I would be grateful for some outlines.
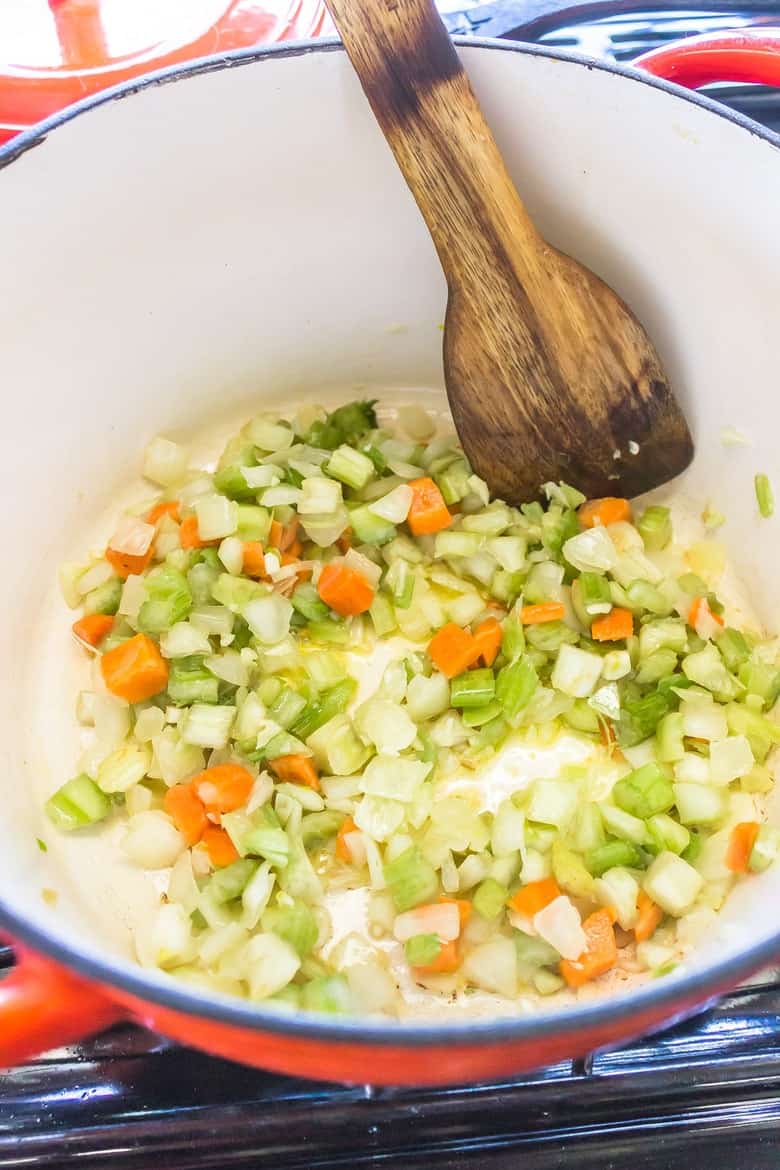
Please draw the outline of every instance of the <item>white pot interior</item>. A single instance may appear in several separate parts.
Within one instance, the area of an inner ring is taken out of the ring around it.
[[[0,347],[6,403],[0,485],[6,504],[7,561],[0,581],[3,657],[0,884],[3,899],[31,923],[92,954],[129,955],[126,920],[155,899],[153,886],[129,897],[122,873],[104,864],[100,846],[60,841],[44,822],[41,801],[72,772],[78,741],[72,702],[75,681],[87,668],[67,632],[71,618],[55,587],[57,565],[105,541],[117,503],[149,494],[136,478],[144,443],[158,432],[191,439],[218,422],[223,429],[270,403],[287,404],[359,387],[413,391],[442,385],[440,348],[446,289],[432,245],[341,50],[267,58],[154,86],[69,121],[0,173]],[[780,234],[771,230],[780,200],[780,152],[769,142],[681,97],[595,67],[516,50],[470,46],[461,54],[522,195],[549,241],[591,266],[629,302],[655,341],[693,426],[697,461],[673,490],[695,515],[710,500],[729,517],[722,532],[759,619],[777,633],[776,585],[780,572],[779,519],[759,520],[753,492],[754,472],[777,473],[776,321]],[[774,930],[780,893],[772,871],[743,884],[723,915],[727,931],[702,954],[722,957]],[[753,445],[725,448],[719,438],[723,427],[740,427]],[[41,895],[44,889],[58,892],[54,906]]]

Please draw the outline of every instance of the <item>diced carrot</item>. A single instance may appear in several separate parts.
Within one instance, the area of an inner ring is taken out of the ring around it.
[[[152,543],[145,554],[137,555],[122,552],[108,547],[105,552],[105,558],[119,576],[124,579],[131,575],[140,575],[147,567],[152,559],[153,551]]]
[[[570,988],[578,988],[605,973],[613,967],[617,960],[618,954],[612,914],[608,909],[602,909],[591,914],[582,924],[587,940],[586,950],[575,960],[562,960],[560,964],[560,972]]]
[[[466,899],[459,899],[450,897],[446,895],[440,895],[438,902],[448,904],[454,904],[458,907],[461,931],[467,923],[472,913],[473,909],[472,903]]]
[[[150,524],[155,524],[165,516],[169,516],[178,523],[180,518],[180,503],[177,499],[170,501],[162,501],[155,505],[148,513],[146,517],[146,522]]]
[[[664,915],[661,909],[649,896],[644,890],[640,890],[637,901],[638,916],[634,929],[635,938],[637,942],[645,941],[651,937],[662,920]]]
[[[194,777],[191,782],[194,792],[203,804],[207,812],[218,814],[234,811],[247,803],[254,784],[254,778],[247,768],[237,764],[225,763],[208,768]]]
[[[614,607],[611,611],[593,622],[591,626],[591,636],[596,641],[616,641],[625,639],[633,635],[633,616],[630,610],[618,607]]]
[[[725,861],[727,868],[734,873],[747,873],[749,860],[760,826],[757,822],[741,822],[734,827],[730,836]]]
[[[283,536],[283,526],[277,521],[273,519],[270,526],[268,542],[270,547],[280,551],[281,544]]]
[[[480,654],[479,645],[472,634],[453,623],[448,623],[436,633],[427,648],[428,654],[440,671],[448,678],[452,678],[466,670],[477,661]]]
[[[191,847],[200,841],[209,824],[203,803],[198,797],[191,783],[175,785],[167,790],[164,799],[164,808]]]
[[[248,576],[254,578],[265,578],[266,574],[264,552],[262,543],[255,541],[248,541],[243,543],[243,560],[242,565],[243,573]]]
[[[473,635],[479,647],[480,656],[486,667],[492,666],[498,654],[502,641],[502,628],[495,617],[489,617],[478,626]]]
[[[439,488],[430,477],[423,477],[409,482],[408,486],[413,490],[412,502],[407,517],[407,522],[413,534],[418,535],[435,533],[449,527],[453,518],[447,508]]]
[[[336,541],[337,545],[341,553],[344,554],[352,547],[352,530],[349,526]]]
[[[508,901],[507,905],[512,909],[528,918],[532,917],[562,894],[556,881],[552,878],[546,878],[523,885]]]
[[[227,867],[239,858],[239,854],[229,835],[223,828],[216,826],[209,826],[204,832],[202,838],[207,850],[210,861],[215,868]]]
[[[204,541],[200,538],[197,516],[193,514],[188,516],[182,521],[179,531],[179,538],[182,549],[190,550],[219,545],[219,540]]]
[[[621,521],[632,521],[632,512],[630,503],[626,498],[608,497],[586,501],[580,508],[578,514],[581,525],[586,529],[599,525],[606,525]]]
[[[281,555],[280,562],[283,566],[294,564],[300,559],[303,549],[300,541],[296,540],[290,547],[290,549]],[[310,576],[310,570],[301,570],[307,572]]]
[[[414,972],[421,975],[454,972],[458,968],[460,961],[458,952],[457,939],[441,944],[441,949],[438,955],[431,963],[413,968]]]
[[[93,647],[97,646],[113,627],[115,619],[109,615],[96,613],[85,616],[73,623],[72,631],[79,640]]]
[[[339,829],[336,839],[335,852],[337,857],[346,863],[350,863],[352,859],[348,844],[345,839],[350,833],[357,831],[357,827],[352,817],[348,815],[342,823]]]
[[[520,613],[521,623],[525,625],[540,624],[555,621],[562,620],[565,615],[565,608],[562,602],[545,602],[522,607]]]
[[[298,753],[280,756],[268,762],[271,768],[278,778],[307,786],[319,792],[319,777],[313,759],[309,756]]]
[[[146,634],[140,633],[103,654],[100,661],[101,671],[107,690],[132,704],[152,697],[165,689],[168,681],[168,666],[155,643]]]
[[[706,597],[698,597],[692,602],[687,618],[687,623],[702,637],[706,639],[710,638],[726,625],[724,619],[711,608]]]
[[[317,586],[319,596],[329,607],[342,616],[357,615],[366,612],[371,606],[374,596],[374,591],[367,579],[360,573],[344,564],[331,562],[322,569]]]

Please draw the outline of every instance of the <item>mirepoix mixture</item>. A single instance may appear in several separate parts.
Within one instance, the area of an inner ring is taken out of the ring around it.
[[[93,731],[75,774],[46,803],[50,820],[62,831],[103,831],[109,821],[125,823],[121,849],[139,868],[168,872],[157,914],[136,931],[139,960],[217,991],[320,1012],[402,1014],[405,987],[420,986],[443,998],[485,992],[510,1000],[582,987],[624,964],[656,974],[669,970],[736,883],[769,866],[778,854],[778,834],[763,823],[763,800],[774,784],[766,762],[780,732],[770,713],[780,690],[776,645],[734,625],[715,589],[724,553],[713,540],[680,548],[669,508],[651,505],[636,513],[625,498],[589,500],[568,484],[544,484],[538,500],[516,509],[491,498],[451,434],[437,434],[432,417],[415,405],[397,411],[393,426],[379,426],[373,402],[350,402],[331,412],[305,407],[293,424],[264,414],[252,419],[228,444],[213,472],[189,468],[186,450],[162,437],[146,449],[144,473],[161,494],[119,518],[104,554],[61,571],[66,600],[82,611],[72,631],[96,661],[94,690],[78,695],[78,718]],[[365,891],[363,925],[345,939],[334,916],[344,891]],[[522,748],[537,770],[502,765]]]

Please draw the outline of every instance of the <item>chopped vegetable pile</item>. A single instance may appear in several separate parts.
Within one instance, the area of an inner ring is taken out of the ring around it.
[[[567,484],[544,484],[543,499],[516,509],[491,498],[455,441],[418,407],[403,408],[392,430],[378,424],[373,402],[351,402],[330,413],[309,407],[291,423],[263,414],[230,440],[213,473],[189,468],[186,450],[161,437],[147,447],[144,472],[162,493],[119,520],[105,550],[89,564],[63,567],[65,600],[83,611],[72,631],[95,660],[95,687],[79,696],[78,719],[93,731],[75,775],[46,804],[51,822],[65,832],[123,820],[122,850],[134,865],[167,873],[159,911],[136,931],[139,960],[213,990],[320,1012],[402,1014],[405,987],[416,984],[444,997],[478,990],[508,999],[580,988],[614,970],[665,972],[710,924],[733,883],[771,865],[780,850],[778,834],[764,823],[762,800],[774,784],[767,762],[780,734],[771,712],[780,691],[776,645],[732,624],[716,592],[723,554],[711,541],[680,548],[669,509],[653,504],[636,515],[625,499],[588,500]],[[338,900],[353,892],[364,897],[360,929],[343,932]],[[488,779],[505,765],[499,799]],[[530,773],[516,763],[533,757],[545,766]]]

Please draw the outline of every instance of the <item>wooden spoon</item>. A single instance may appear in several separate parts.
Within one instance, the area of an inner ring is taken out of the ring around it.
[[[544,481],[565,479],[590,496],[639,494],[670,479],[688,466],[694,451],[688,425],[672,393],[651,342],[624,302],[590,270],[550,246],[538,233],[516,191],[443,23],[430,0],[325,0],[376,117],[430,230],[449,285],[444,337],[444,373],[452,413],[466,453],[493,493],[515,504],[535,497]]]

